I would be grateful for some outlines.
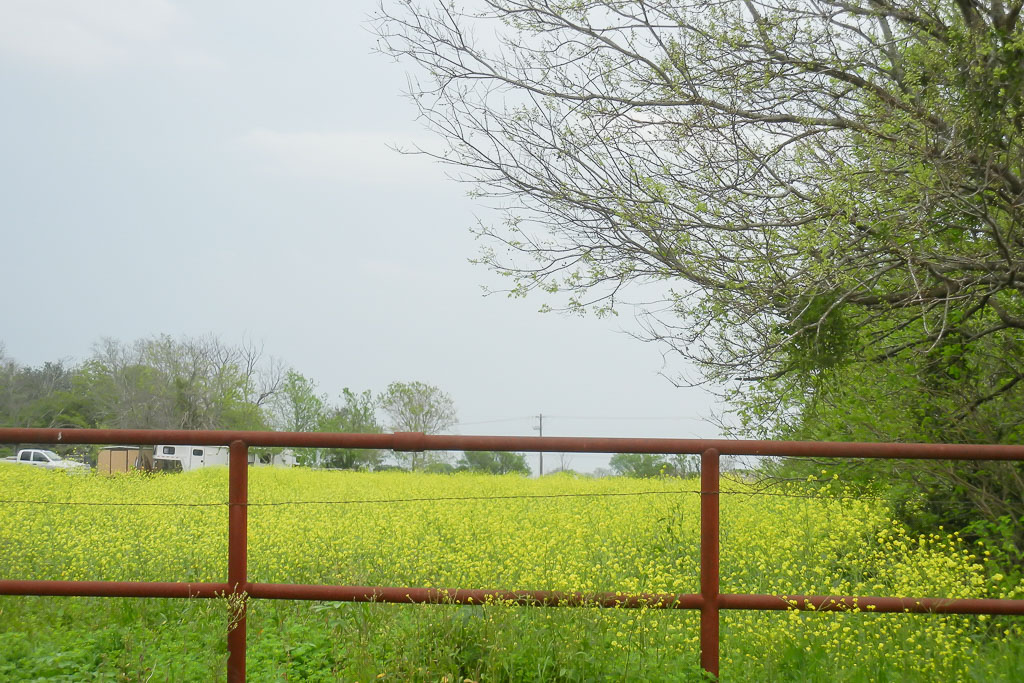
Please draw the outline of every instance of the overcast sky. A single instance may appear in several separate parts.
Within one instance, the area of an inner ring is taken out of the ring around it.
[[[165,0],[0,0],[0,219],[5,287],[0,292],[0,338],[12,358],[28,366],[59,358],[81,360],[102,336],[128,341],[161,333],[177,336],[213,333],[226,343],[263,342],[265,351],[318,381],[321,390],[335,397],[343,388],[381,390],[391,381],[418,380],[438,385],[455,398],[463,434],[532,435],[542,412],[545,435],[716,437],[714,396],[701,390],[676,388],[663,376],[662,349],[628,337],[636,328],[630,310],[610,321],[538,313],[543,300],[482,296],[481,286],[503,287],[496,275],[467,262],[479,249],[468,229],[476,222],[499,219],[435,164],[388,148],[433,141],[402,94],[408,68],[372,51],[376,41],[366,21],[376,2],[172,2]],[[571,466],[584,472],[604,463],[600,458],[573,456]]]

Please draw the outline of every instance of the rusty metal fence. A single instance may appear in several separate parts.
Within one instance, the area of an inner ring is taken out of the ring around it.
[[[847,611],[857,609],[879,613],[886,612],[1024,615],[1024,600],[923,597],[721,594],[719,564],[720,456],[780,456],[801,457],[1024,461],[1024,446],[665,439],[430,435],[418,433],[371,434],[153,430],[22,429],[0,428],[0,444],[93,444],[128,445],[189,444],[204,446],[230,446],[227,581],[216,583],[28,580],[0,579],[0,595],[185,598],[228,597],[234,609],[227,631],[227,680],[234,683],[246,680],[246,608],[248,599],[310,600],[401,603],[480,604],[492,599],[507,604],[538,607],[587,606],[700,610],[700,667],[716,677],[719,672],[719,614],[722,609]],[[284,584],[249,582],[247,570],[248,449],[254,447],[367,448],[408,452],[448,450],[589,453],[699,454],[701,466],[700,509],[700,593],[691,594],[589,594],[556,591]]]

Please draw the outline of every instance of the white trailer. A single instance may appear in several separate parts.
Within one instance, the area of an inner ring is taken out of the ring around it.
[[[276,453],[260,452],[258,455],[250,451],[248,455],[248,462],[250,466],[257,467],[292,467],[297,466],[298,462],[297,458],[291,449],[285,449]]]
[[[217,466],[227,466],[229,461],[229,448],[225,446],[169,445],[157,445],[153,456],[156,469],[164,471],[190,471],[206,467]]]

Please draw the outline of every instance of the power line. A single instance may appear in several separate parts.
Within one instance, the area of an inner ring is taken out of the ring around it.
[[[486,420],[469,422],[459,422],[455,423],[455,426],[467,426],[487,424],[501,423],[514,422],[532,419],[534,416],[522,416],[518,417],[514,417],[490,419]]]
[[[569,420],[591,420],[614,421],[675,421],[682,420],[702,422],[707,422],[707,420],[702,418],[689,416],[575,416],[549,415],[550,418]]]
[[[549,418],[568,420],[622,421],[685,421],[708,422],[704,418],[689,416],[581,416],[559,415],[548,415]],[[489,424],[515,422],[533,419],[539,417],[535,415],[499,418],[468,422],[457,422],[454,426],[465,426]]]

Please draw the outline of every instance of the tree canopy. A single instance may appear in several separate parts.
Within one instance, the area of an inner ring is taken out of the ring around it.
[[[523,454],[519,453],[502,451],[465,451],[454,468],[461,471],[477,472],[495,474],[508,474],[512,473],[530,475],[530,469]]]
[[[619,453],[612,456],[609,463],[613,471],[620,476],[627,476],[637,478],[646,478],[655,477],[665,474],[668,464],[665,456],[657,454]]]
[[[699,457],[681,454],[675,455],[646,454],[642,453],[619,453],[612,456],[609,462],[611,468],[617,475],[638,478],[647,478],[661,476],[674,476],[687,477],[699,475]]]
[[[283,370],[275,360],[264,358],[262,348],[249,344],[234,346],[225,344],[213,336],[173,338],[165,334],[125,344],[107,337],[95,345],[92,354],[79,368],[75,381],[81,393],[89,397],[94,413],[91,418],[96,423],[111,427],[186,429],[251,429],[265,426],[262,410],[280,388]]]
[[[1024,149],[1021,138],[1024,57],[1019,3],[941,0],[655,1],[484,0],[463,11],[453,4],[409,2],[386,8],[376,24],[385,51],[419,65],[410,91],[424,118],[449,144],[434,155],[455,165],[480,195],[498,198],[508,220],[478,228],[486,243],[479,260],[511,278],[516,295],[541,290],[555,295],[556,306],[605,312],[639,300],[648,331],[715,381],[799,379],[803,390],[828,368],[914,358],[917,365],[950,344],[971,345],[985,372],[969,386],[958,409],[965,414],[1019,389],[1024,306],[1018,260],[1024,256]],[[770,416],[784,414],[788,406],[777,400]]]

